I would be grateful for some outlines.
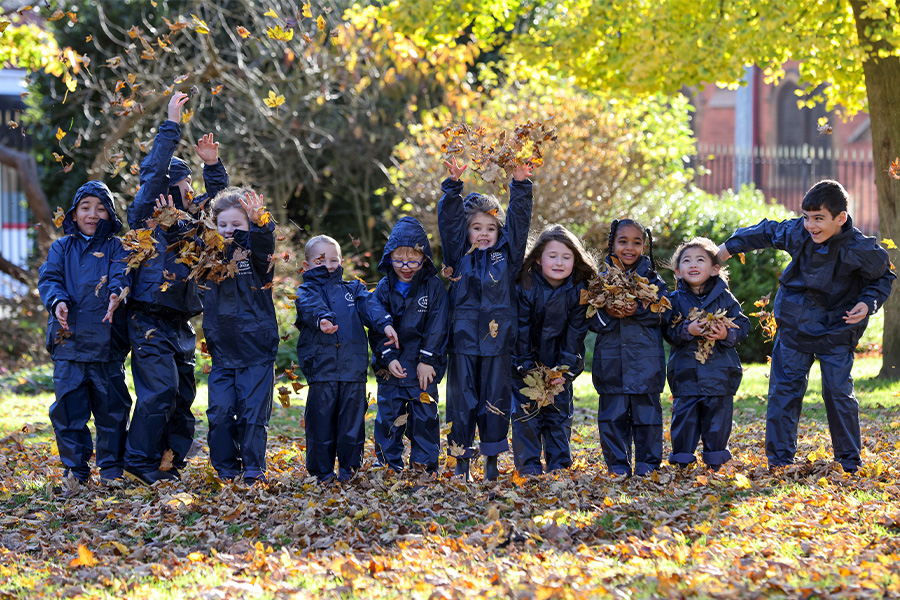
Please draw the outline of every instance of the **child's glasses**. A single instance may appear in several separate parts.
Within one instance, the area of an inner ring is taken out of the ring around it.
[[[420,267],[423,263],[423,261],[415,260],[408,261],[396,260],[391,260],[391,263],[394,268],[403,268],[416,269]]]

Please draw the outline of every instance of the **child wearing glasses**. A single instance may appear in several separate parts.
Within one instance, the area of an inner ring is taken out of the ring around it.
[[[438,467],[439,449],[438,384],[444,375],[449,303],[448,294],[431,259],[432,253],[426,231],[419,221],[409,216],[400,219],[391,232],[378,267],[385,275],[374,290],[374,298],[388,311],[399,340],[399,349],[392,344],[378,328],[369,328],[372,363],[378,382],[376,419],[374,433],[376,456],[378,463],[400,473],[404,468],[404,436],[410,440],[409,468],[435,474]]]

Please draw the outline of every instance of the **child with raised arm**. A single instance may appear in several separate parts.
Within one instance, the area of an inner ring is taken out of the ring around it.
[[[377,401],[378,405],[374,434],[376,457],[379,463],[398,472],[404,469],[404,435],[409,438],[411,445],[409,461],[411,467],[435,473],[438,467],[440,439],[437,386],[444,374],[446,363],[445,350],[447,341],[448,295],[433,263],[431,247],[424,227],[416,219],[407,216],[401,218],[392,229],[378,269],[386,274],[374,291],[374,296],[390,314],[400,342],[400,349],[392,347],[381,332],[371,327],[369,331],[373,367],[378,381]],[[407,415],[405,422],[397,423],[402,415]]]
[[[344,281],[341,250],[335,239],[319,234],[308,241],[305,248],[303,283],[298,288],[296,301],[298,337],[297,350],[300,367],[309,385],[305,414],[306,447],[306,464],[308,472],[323,483],[333,480],[335,457],[339,462],[338,481],[348,481],[361,467],[365,440],[366,378],[368,367],[368,350],[365,326],[382,331],[389,342],[399,349],[399,343],[389,315],[360,280]]]
[[[56,400],[51,406],[49,412],[66,477],[86,484],[90,477],[89,461],[95,450],[87,424],[93,414],[97,436],[96,461],[102,484],[110,484],[122,478],[126,433],[131,401],[125,380],[124,363],[129,349],[125,309],[116,310],[130,283],[130,276],[125,273],[125,250],[116,234],[123,226],[115,212],[112,195],[108,187],[100,181],[89,181],[79,188],[62,224],[65,236],[52,243],[46,262],[40,267],[38,288],[44,305],[48,310],[47,349],[54,362],[54,385]]]
[[[517,286],[518,308],[518,334],[512,359],[516,374],[513,379],[512,432],[513,451],[516,468],[520,475],[537,475],[546,471],[540,459],[543,454],[547,472],[570,467],[572,463],[570,444],[572,422],[574,414],[573,381],[584,370],[585,339],[588,329],[586,306],[580,303],[581,292],[594,273],[594,262],[575,235],[561,225],[548,225],[540,234],[526,256]],[[538,400],[523,395],[524,377],[533,369],[541,365],[551,369],[566,368],[560,377],[550,382],[554,385],[562,384],[562,390],[552,398],[552,404],[541,406]]]
[[[717,255],[718,248],[710,239],[693,238],[677,247],[671,263],[677,278],[676,290],[669,295],[672,308],[669,329],[666,336],[672,347],[668,365],[668,383],[674,399],[671,429],[672,452],[668,462],[682,466],[695,462],[694,454],[699,441],[703,441],[703,463],[715,470],[733,457],[728,449],[733,417],[733,398],[742,380],[742,368],[735,346],[748,337],[750,321],[742,312],[740,305],[728,288],[728,274]],[[712,321],[709,327],[703,327],[708,315],[721,313],[730,323],[720,318]]]
[[[599,396],[598,428],[603,455],[610,471],[618,475],[646,475],[659,468],[662,458],[662,412],[660,395],[664,387],[666,370],[663,343],[663,331],[668,316],[632,301],[624,311],[600,309],[590,321],[590,328],[597,333],[593,358],[592,375],[594,386]],[[650,231],[632,219],[613,220],[610,231],[606,262],[612,264],[612,256],[617,258],[625,271],[631,271],[657,286],[659,297],[667,295],[667,286],[657,273],[653,259],[652,238]],[[642,254],[649,245],[649,257]],[[632,443],[634,447],[634,463],[632,468]]]
[[[858,406],[851,375],[855,348],[867,325],[869,315],[874,314],[888,298],[895,278],[886,251],[872,238],[855,229],[847,212],[848,194],[841,184],[832,180],[823,180],[811,187],[802,200],[802,217],[781,222],[765,220],[754,226],[738,229],[719,249],[719,257],[726,260],[735,254],[751,250],[772,247],[787,251],[793,258],[780,277],[774,306],[777,334],[771,358],[765,447],[769,468],[793,464],[796,448],[799,419],[812,363],[818,357],[822,374],[822,390],[835,458],[847,471],[856,471],[861,465],[861,437]]]
[[[128,209],[128,221],[132,229],[152,227],[157,244],[155,253],[136,269],[130,303],[129,336],[132,348],[132,371],[136,395],[135,409],[128,435],[125,460],[125,475],[132,481],[147,484],[160,480],[177,480],[192,446],[195,420],[191,410],[196,391],[194,376],[196,337],[189,319],[203,311],[197,281],[188,278],[191,268],[178,260],[177,248],[195,224],[195,214],[207,196],[211,197],[228,186],[228,176],[218,156],[218,145],[209,134],[200,139],[194,149],[203,162],[207,195],[193,199],[191,174],[187,163],[173,155],[181,136],[181,111],[189,96],[180,92],[173,95],[168,105],[168,119],[160,125],[150,153],[141,163],[139,192]],[[181,221],[169,228],[157,223],[152,219],[160,196],[172,196],[176,207],[184,210]],[[172,450],[174,469],[160,470],[162,456],[167,450]]]
[[[222,480],[231,480],[241,476],[247,484],[266,480],[266,457],[267,431],[272,409],[274,382],[274,364],[279,343],[278,329],[271,287],[274,274],[268,266],[275,247],[274,224],[265,212],[263,197],[248,189],[226,188],[212,200],[212,217],[218,232],[225,239],[224,259],[237,265],[237,273],[220,281],[207,280],[202,294],[204,308],[203,331],[212,361],[212,369],[209,375],[208,438],[211,463]]]
[[[459,180],[467,165],[458,165],[454,159],[446,163],[450,175],[441,185],[443,195],[438,204],[438,220],[444,264],[452,269],[450,291],[450,336],[448,350],[447,421],[453,423],[448,437],[450,454],[457,459],[456,473],[470,481],[470,460],[480,454],[485,456],[484,479],[493,480],[499,476],[498,455],[509,450],[508,439],[511,404],[511,354],[516,335],[517,313],[515,282],[523,262],[532,213],[532,182],[528,179],[533,168],[527,164],[517,166],[510,185],[509,218],[504,217],[499,201],[493,197],[473,192],[462,198],[463,183]],[[477,426],[481,446],[473,446]]]

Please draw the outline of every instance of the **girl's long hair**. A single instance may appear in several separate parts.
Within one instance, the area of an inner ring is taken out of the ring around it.
[[[533,273],[542,268],[538,263],[547,244],[552,241],[560,242],[572,251],[574,256],[574,264],[572,274],[573,283],[586,282],[594,276],[596,268],[594,257],[584,247],[580,240],[564,226],[557,224],[548,224],[531,243],[518,278],[520,283],[527,289],[531,287]]]
[[[613,220],[610,229],[606,258],[608,258],[614,254],[614,242],[617,230],[623,226],[633,226],[642,232],[644,241],[648,244],[648,251],[651,264],[651,268],[654,274],[657,272],[657,265],[653,253],[653,242],[652,233],[649,228],[644,228],[644,226],[635,220],[631,219]]]
[[[729,276],[727,266],[719,259],[718,252],[718,247],[711,239],[704,237],[696,237],[684,242],[677,247],[670,261],[666,266],[674,271],[678,268],[683,252],[690,248],[699,248],[705,251],[709,256],[713,266],[719,266],[719,270],[718,277],[722,279],[727,286]],[[709,281],[714,278],[711,276]]]

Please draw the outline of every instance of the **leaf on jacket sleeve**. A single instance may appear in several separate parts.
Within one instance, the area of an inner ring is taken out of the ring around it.
[[[398,428],[406,425],[408,420],[408,413],[404,413],[396,418],[393,423],[393,427]]]
[[[99,294],[102,288],[106,282],[107,280],[107,276],[103,275],[100,280],[95,287],[94,290],[95,297],[99,297]]]

